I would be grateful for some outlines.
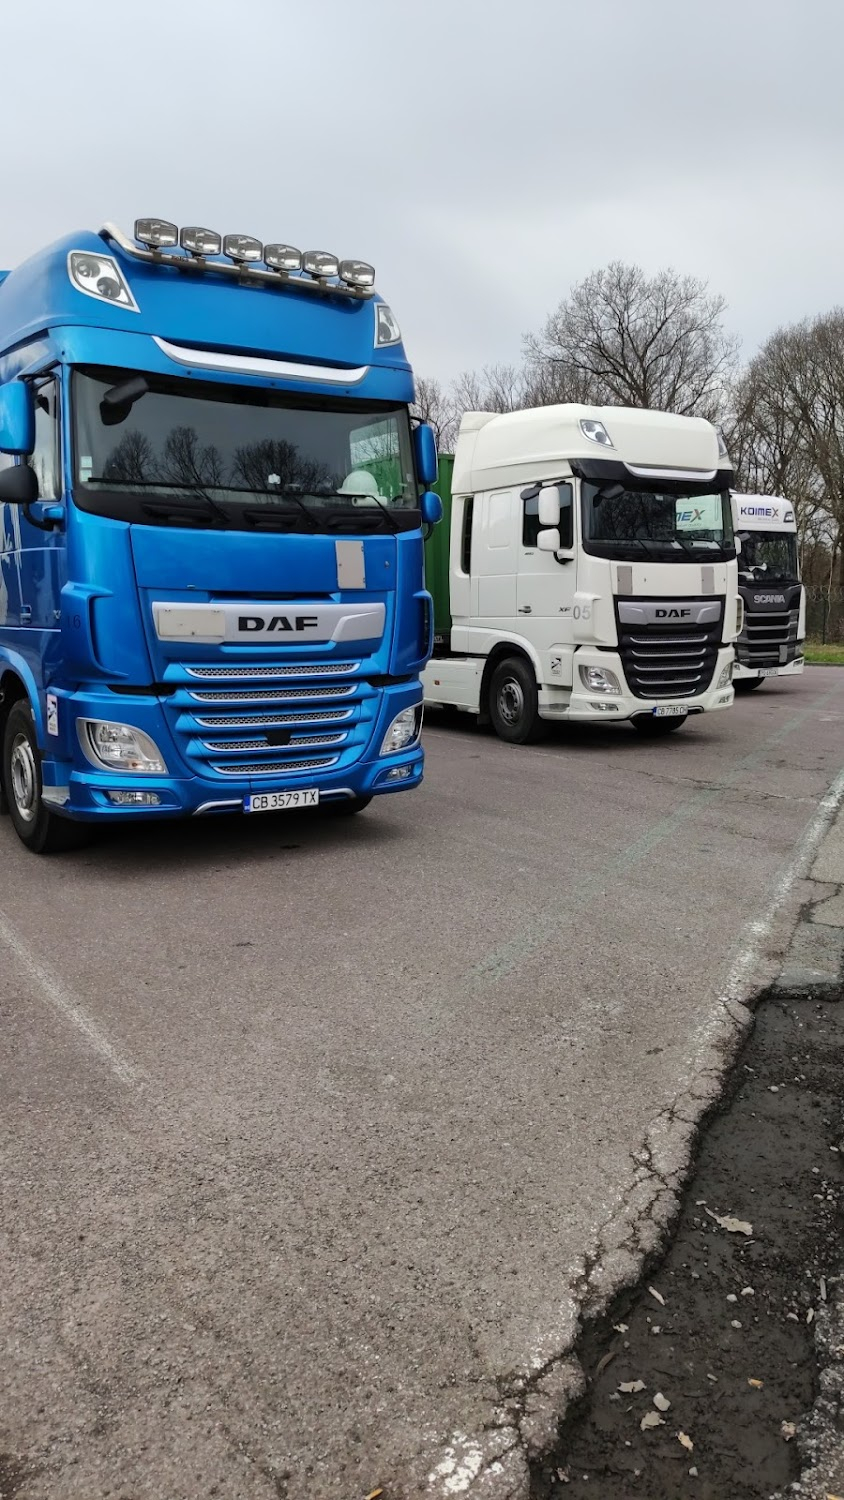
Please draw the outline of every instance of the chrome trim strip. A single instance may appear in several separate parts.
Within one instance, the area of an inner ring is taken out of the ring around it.
[[[242,799],[235,799],[233,800],[221,800],[205,802],[195,809],[192,816],[197,816],[212,810],[222,808],[238,808],[242,807]]]
[[[154,342],[165,355],[176,363],[193,368],[225,371],[231,373],[297,380],[304,383],[315,382],[345,386],[359,384],[369,373],[371,366],[354,367],[347,369],[324,365],[308,365],[287,361],[184,348],[154,335]]]
[[[42,802],[52,806],[64,806],[69,800],[69,785],[50,787],[42,786]]]

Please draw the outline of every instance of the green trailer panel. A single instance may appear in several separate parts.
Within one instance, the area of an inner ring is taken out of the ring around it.
[[[434,633],[437,640],[447,636],[451,629],[449,565],[449,554],[451,515],[451,483],[454,460],[453,455],[440,455],[438,479],[433,488],[442,500],[443,517],[425,543],[425,570],[426,586],[432,595],[434,603]]]

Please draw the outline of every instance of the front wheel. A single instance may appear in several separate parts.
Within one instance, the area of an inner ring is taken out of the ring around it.
[[[7,719],[3,745],[3,782],[12,822],[21,841],[32,853],[47,854],[77,847],[86,841],[89,832],[85,827],[58,816],[43,804],[42,795],[41,755],[38,749],[34,721],[29,703],[22,701],[14,704]]]
[[[522,657],[511,657],[503,660],[494,668],[490,678],[488,694],[488,711],[490,720],[497,735],[506,742],[520,744],[535,742],[542,737],[545,727],[538,710],[538,691],[533,670]]]
[[[659,738],[676,731],[685,723],[688,715],[682,715],[659,717],[652,715],[641,715],[634,717],[631,721],[634,727],[641,736],[648,738]]]
[[[750,692],[760,687],[765,680],[761,676],[754,679],[749,678],[733,679],[733,687],[736,692]]]

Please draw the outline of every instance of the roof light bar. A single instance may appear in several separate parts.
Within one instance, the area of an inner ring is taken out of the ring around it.
[[[266,265],[275,271],[291,272],[302,268],[302,252],[290,245],[279,243],[270,243],[263,246],[263,257]]]
[[[175,247],[178,243],[179,233],[177,225],[168,221],[153,218],[137,219],[134,224],[134,238],[149,248],[154,249]]]
[[[302,257],[302,270],[318,279],[323,280],[337,276],[339,272],[339,263],[338,258],[329,252],[315,251],[306,251]]]
[[[222,247],[221,236],[215,232],[199,226],[186,226],[181,229],[179,240],[181,247],[190,254],[199,258],[220,255]]]
[[[99,233],[104,240],[113,242],[123,253],[159,266],[164,265],[178,271],[211,273],[278,287],[288,286],[313,295],[367,300],[373,295],[375,272],[369,263],[354,259],[340,261],[334,254],[322,251],[301,252],[294,246],[279,242],[261,243],[256,237],[237,234],[223,235],[199,225],[178,226],[170,221],[156,218],[142,218],[134,221],[134,240],[113,223],[106,223]],[[397,327],[389,314],[380,316],[378,343],[390,343],[399,337]],[[109,300],[122,300],[110,284],[94,294]]]
[[[260,262],[263,258],[263,245],[259,239],[247,235],[237,234],[229,234],[224,237],[223,244],[223,254],[237,264]]]

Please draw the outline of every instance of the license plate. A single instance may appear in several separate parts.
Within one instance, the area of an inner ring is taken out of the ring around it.
[[[656,717],[672,717],[686,715],[688,711],[685,707],[677,705],[658,705],[653,708],[653,715]]]
[[[764,669],[760,669],[760,677],[771,677],[779,675],[779,668],[775,667],[774,668]]]
[[[266,812],[280,810],[294,810],[314,807],[319,804],[320,793],[318,789],[301,789],[297,790],[258,793],[245,797],[243,806],[246,813]]]

